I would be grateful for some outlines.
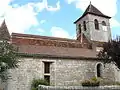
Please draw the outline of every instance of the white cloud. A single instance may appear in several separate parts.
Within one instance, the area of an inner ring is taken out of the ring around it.
[[[29,3],[35,8],[36,12],[40,12],[44,10],[45,9],[45,5],[44,2],[40,2],[36,3]]]
[[[11,7],[13,6],[9,6],[9,7],[6,11],[5,15],[5,19],[7,23],[8,28],[10,31],[11,32],[23,33],[24,31],[29,29],[33,26],[39,25],[38,24],[38,20],[37,22],[36,14],[33,9],[31,5],[27,4],[26,5],[15,8]]]
[[[0,2],[0,24],[1,24],[4,18],[5,18],[7,26],[10,32],[11,34],[11,32],[24,33],[25,30],[29,30],[32,26],[37,26],[39,23],[37,19],[37,15],[40,14],[38,13],[45,9],[48,11],[56,11],[60,9],[60,5],[59,0],[56,4],[56,7],[49,6],[47,2],[47,0],[43,0],[42,2],[33,3],[29,3],[24,5],[21,5],[21,6],[17,4],[10,5],[10,2],[11,4],[12,0],[3,0],[1,1]],[[45,23],[45,20],[41,20],[40,22],[41,24]]]
[[[94,6],[96,7],[105,14],[109,16],[115,16],[115,15],[117,12],[117,4],[116,6],[117,0],[71,0],[67,0],[68,4],[74,3],[76,6],[76,8],[79,8],[84,11],[86,9],[90,2],[91,1]]]
[[[110,18],[110,23],[112,28],[115,27],[120,27],[120,21],[119,23],[116,19],[112,18],[111,20]]]
[[[47,20],[42,20],[41,19],[40,24],[44,24],[46,21]]]
[[[70,36],[68,32],[63,29],[59,27],[53,27],[52,26],[51,31],[52,36],[57,37],[66,38],[70,38]]]
[[[91,1],[92,5],[93,5],[100,10],[103,14],[113,17],[116,15],[117,11],[117,3],[116,5],[117,1],[118,0],[71,0],[67,0],[67,3],[70,4],[75,4],[76,8],[78,8],[82,10],[84,12],[87,7],[90,3],[90,1]],[[110,20],[111,27],[120,27],[120,23],[116,20],[113,18]]]
[[[4,19],[3,17],[0,17],[0,27]]]
[[[0,16],[1,14],[0,19],[0,25],[4,18],[5,20],[10,33],[13,32],[23,33],[24,31],[28,29],[32,26],[37,25],[38,23],[36,16],[36,14],[33,9],[32,6],[31,6],[28,4],[22,6],[16,5],[18,4],[12,5],[14,6],[8,5],[13,1],[11,0],[4,0],[0,1]]]
[[[8,7],[9,3],[13,1],[11,0],[1,0],[0,3],[0,17],[3,16]]]
[[[40,28],[36,30],[40,32],[40,33],[44,33],[46,31]]]
[[[70,4],[77,1],[78,0],[66,0],[68,4]]]
[[[35,3],[31,3],[38,13],[39,12],[40,12],[45,9],[48,11],[50,11],[54,12],[60,10],[60,2],[59,0],[56,4],[56,7],[55,7],[48,5],[48,1],[47,0],[43,0],[42,2]]]
[[[48,6],[45,8],[49,11],[56,11],[60,10],[60,3],[59,0],[56,4],[56,7]]]
[[[76,34],[71,35],[65,30],[63,28],[54,26],[55,27],[52,27],[50,31],[53,37],[57,37],[64,38],[76,39]]]

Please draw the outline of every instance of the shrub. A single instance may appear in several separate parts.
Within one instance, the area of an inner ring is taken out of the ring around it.
[[[38,89],[38,85],[49,85],[49,84],[46,80],[42,79],[33,79],[31,86],[31,90],[38,90],[37,87]]]
[[[37,88],[33,88],[30,90],[39,90]]]
[[[110,81],[108,81],[104,80],[100,82],[102,86],[103,85],[104,86],[105,85],[109,86],[113,85],[117,85],[120,86],[120,82]]]
[[[99,86],[100,82],[97,78],[91,78],[93,79],[83,81],[82,84],[82,86]]]
[[[120,87],[120,82],[115,82],[115,85],[119,85]]]

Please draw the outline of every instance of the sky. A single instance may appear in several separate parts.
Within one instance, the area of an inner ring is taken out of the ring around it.
[[[76,37],[76,26],[73,22],[77,20],[83,13],[87,7],[90,3],[90,2],[104,14],[111,17],[110,21],[112,36],[113,37],[117,36],[115,35],[120,35],[120,0],[0,0],[0,24],[2,23],[4,19],[5,19],[9,32],[12,33],[12,32],[17,33],[32,34],[46,36],[51,36],[58,37],[75,39]]]

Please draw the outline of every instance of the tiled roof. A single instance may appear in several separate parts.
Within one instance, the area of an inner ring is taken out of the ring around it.
[[[82,45],[79,41],[71,39],[59,38],[51,37],[41,36],[35,35],[21,34],[13,33],[12,36],[12,43],[16,45],[18,48],[18,53],[33,54],[48,55],[54,56],[65,57],[96,57],[96,52],[91,49],[88,49],[82,46]]]
[[[4,20],[0,27],[0,40],[10,40],[10,35],[8,31],[8,29],[6,25],[5,20]]]
[[[65,57],[67,56],[72,57],[90,57],[88,58],[92,57],[96,57],[96,53],[92,50],[83,48],[70,48],[60,47],[46,46],[42,46],[28,45],[18,45],[19,51],[19,53],[34,54],[50,55],[54,56]]]
[[[81,17],[74,22],[75,23],[85,16],[85,15],[90,14],[91,14],[103,17],[108,18],[112,18],[110,17],[106,15],[105,15],[101,12],[95,7],[91,4],[90,4],[85,11]]]
[[[81,48],[82,46],[80,42],[76,40],[72,39],[60,38],[53,37],[41,36],[35,35],[25,34],[13,33],[12,36],[12,43],[19,45],[31,45],[44,46],[48,46],[63,47],[77,48]]]
[[[26,34],[16,33],[12,33],[12,37],[24,37],[28,38],[41,39],[39,38],[44,39],[56,40],[60,40],[63,41],[61,40],[66,41],[72,41],[76,42],[76,40],[74,39],[62,38],[54,37],[44,36],[36,35]]]

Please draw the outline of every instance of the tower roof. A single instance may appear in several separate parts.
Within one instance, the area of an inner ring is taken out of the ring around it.
[[[10,40],[10,35],[6,24],[5,20],[4,20],[0,27],[0,40]]]
[[[88,14],[91,14],[103,17],[108,18],[112,18],[110,17],[106,15],[105,15],[101,12],[94,6],[90,3],[90,4],[85,11],[81,17],[74,22],[75,23]]]

